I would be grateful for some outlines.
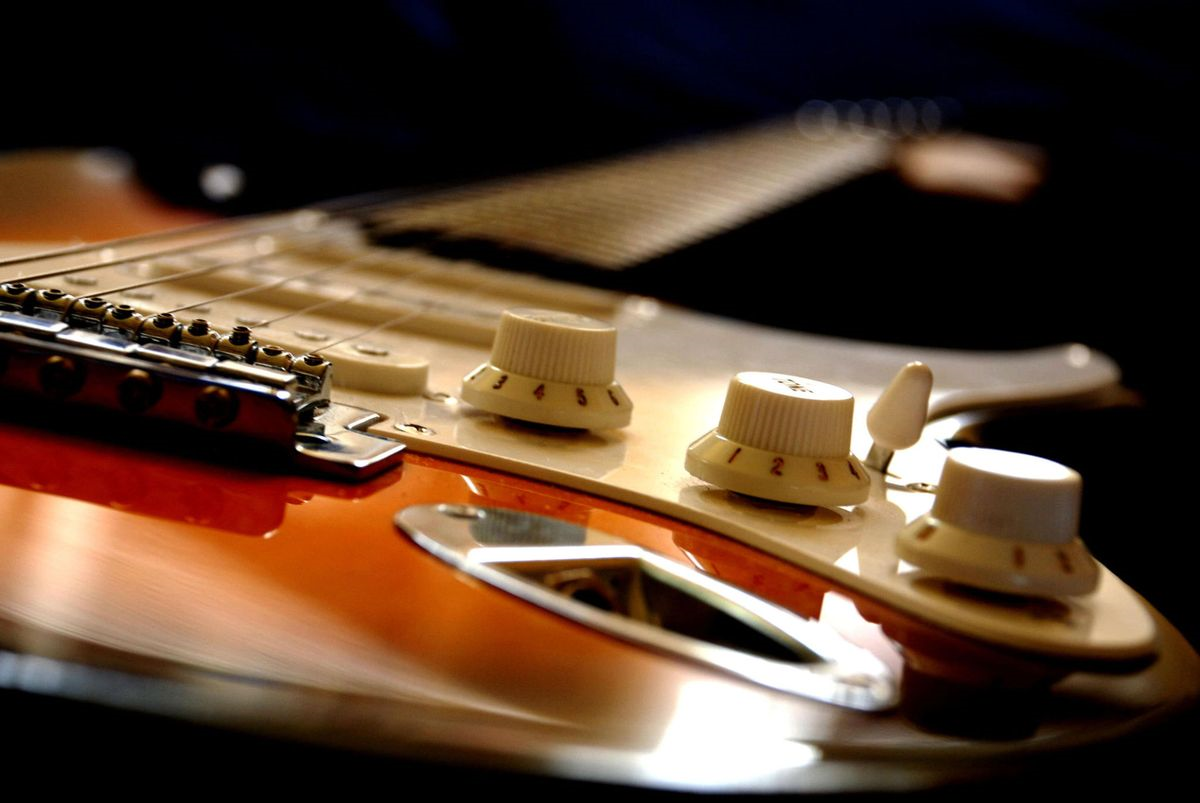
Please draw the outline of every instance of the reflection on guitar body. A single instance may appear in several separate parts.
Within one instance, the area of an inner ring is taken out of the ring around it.
[[[976,353],[853,342],[735,323],[637,297],[499,270],[422,246],[382,247],[377,240],[432,227],[565,256],[586,251],[595,263],[618,266],[705,235],[716,223],[689,228],[681,212],[652,238],[609,239],[629,227],[619,207],[602,214],[606,172],[576,175],[594,189],[589,238],[548,241],[536,221],[553,180],[533,179],[504,198],[474,191],[403,205],[331,206],[8,260],[0,268],[1,381],[9,398],[0,493],[10,523],[0,541],[0,611],[4,684],[225,727],[366,750],[567,778],[693,790],[760,791],[908,788],[963,774],[962,755],[984,776],[1014,758],[1109,741],[1195,699],[1198,656],[1132,590],[1101,566],[1091,586],[1024,593],[1019,586],[1041,555],[1073,579],[1091,564],[1073,534],[1020,533],[1003,550],[1018,588],[988,586],[897,555],[902,530],[921,543],[976,526],[965,516],[928,519],[951,439],[971,412],[1002,405],[1096,400],[1119,382],[1113,362],[1079,344],[1018,353]],[[874,145],[860,138],[796,152],[790,199],[873,160]],[[884,425],[866,418],[900,368],[916,359],[933,370],[926,427],[925,400],[893,402]],[[642,167],[687,176],[672,155]],[[954,706],[983,714],[969,726],[946,713]],[[721,196],[748,216],[762,211],[735,194]],[[509,214],[526,225],[525,234],[497,228]],[[896,421],[919,412],[911,442]],[[778,129],[754,134],[783,148]]]

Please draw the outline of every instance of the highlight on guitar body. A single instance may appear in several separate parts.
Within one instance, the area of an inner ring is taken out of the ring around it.
[[[568,188],[557,175],[410,201],[340,204],[8,258],[0,262],[0,382],[5,398],[0,496],[8,523],[0,540],[0,686],[211,726],[455,766],[654,788],[739,792],[909,789],[991,775],[1038,757],[1067,755],[1149,728],[1196,699],[1199,658],[1177,631],[1089,553],[1079,526],[1080,475],[1053,461],[989,448],[946,448],[971,417],[1002,406],[1088,403],[1120,383],[1111,360],[1079,344],[1008,353],[965,352],[841,340],[738,323],[634,296],[491,267],[429,246],[455,237],[615,267],[708,234],[715,223],[668,207],[622,209],[618,173],[599,166]],[[787,173],[770,164],[772,186],[790,186],[788,201],[878,162],[878,142],[859,136],[801,143]],[[725,141],[722,161],[741,180],[763,137],[779,145],[779,129]],[[727,190],[722,219],[749,217],[783,201]],[[677,150],[641,163],[676,184],[693,180]],[[586,228],[569,228],[559,215],[582,182],[590,191]],[[632,217],[653,218],[655,225],[620,240]]]

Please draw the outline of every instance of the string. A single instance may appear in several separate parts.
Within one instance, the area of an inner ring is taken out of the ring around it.
[[[421,196],[412,204],[397,204],[394,200],[359,206],[352,211],[358,216],[360,225],[377,225],[378,221],[368,223],[366,219],[372,211],[383,208],[395,212],[408,206],[418,208],[426,203],[435,203],[446,197],[461,197],[488,192],[486,187],[449,188],[441,192]],[[263,322],[260,326],[268,326],[283,320],[349,301],[365,294],[374,293],[402,281],[407,281],[422,274],[431,272],[436,268],[442,271],[450,269],[452,265],[431,265],[405,277],[368,288],[363,288],[341,299],[329,299],[300,309],[294,310]],[[372,333],[388,329],[427,312],[427,307],[414,309],[404,314],[363,329],[322,346],[322,351],[347,342],[359,339]],[[500,276],[493,276],[474,285],[465,299],[478,296],[483,289],[500,281]],[[487,217],[486,222],[492,222],[504,214],[502,209]],[[337,202],[333,202],[326,207],[332,209]],[[388,254],[388,258],[395,258],[394,254]]]
[[[221,244],[250,240],[281,229],[298,228],[298,215],[324,215],[310,239],[320,242],[336,224],[348,219],[362,226],[372,227],[382,221],[377,215],[385,210],[395,216],[406,207],[419,207],[451,198],[467,198],[488,192],[492,185],[503,182],[489,182],[481,187],[453,187],[396,202],[396,193],[378,193],[368,196],[331,202],[313,210],[301,210],[277,221],[261,217],[230,221],[213,221],[170,231],[134,236],[97,244],[87,244],[0,261],[0,267],[98,251],[102,257],[118,248],[168,241],[168,246],[131,255],[122,255],[20,277],[32,281],[70,274],[76,274],[153,258],[190,252],[197,253]],[[189,279],[259,260],[265,262],[307,246],[306,241],[264,254],[207,265],[178,273],[107,288],[94,295],[112,295],[151,286]],[[395,257],[391,254],[360,255],[335,265],[278,278],[215,296],[167,311],[174,313],[224,300],[254,294],[310,276],[346,269],[365,261],[385,262]],[[264,321],[256,326],[266,326],[297,316],[312,313],[369,294],[374,294],[422,275],[452,266],[443,263],[429,265],[421,269],[373,286],[359,289],[340,298],[323,300]],[[330,345],[337,345],[402,323],[428,311],[434,302],[347,335]],[[476,215],[475,222],[490,223],[512,213],[501,206],[490,214]],[[235,226],[235,232],[222,236],[202,237],[198,242],[190,238],[214,229],[219,231]],[[468,298],[478,296],[483,289],[498,280],[493,277],[470,287]],[[187,239],[180,245],[169,245],[170,240]]]
[[[324,215],[321,226],[348,219],[362,226],[374,226],[387,222],[387,215],[381,220],[377,213],[387,211],[393,215],[401,213],[406,207],[418,209],[446,201],[486,195],[509,182],[494,180],[473,186],[444,186],[404,192],[391,191],[377,192],[329,202],[287,214],[280,220],[273,219],[278,213],[228,220],[209,221],[169,230],[136,235],[98,243],[87,243],[1,259],[0,268],[94,252],[104,253],[143,244],[202,235],[209,231],[234,227],[235,231],[229,235],[208,237],[178,245],[93,261],[38,273],[8,277],[0,281],[34,281],[87,272],[143,260],[189,252],[197,252],[217,245],[248,239],[281,229],[296,228],[298,215]],[[132,284],[104,291],[114,293],[201,274],[199,270],[151,282]],[[475,223],[490,223],[506,214],[499,208],[495,213],[475,218]]]
[[[98,243],[82,243],[30,254],[26,254],[0,259],[0,268],[13,264],[39,261],[109,248],[124,247],[152,240],[178,236],[211,228],[219,228],[237,223],[238,219],[220,219],[159,231],[134,235]],[[243,222],[258,219],[258,216],[251,218],[242,218]]]
[[[436,271],[446,271],[454,265],[432,264],[418,270],[370,287],[360,288],[343,297],[323,300],[256,323],[256,328],[263,328],[287,319],[315,312],[328,307],[345,303],[361,296],[378,293],[399,284],[410,282],[418,277]],[[341,263],[296,275],[282,277],[254,286],[233,291],[170,310],[173,313],[225,300],[255,293],[310,276],[337,270],[344,270],[357,263],[367,261],[386,263],[396,258],[395,253],[373,252],[352,258]],[[360,338],[371,333],[389,328],[426,312],[426,308],[412,310],[404,314],[345,336],[323,347],[327,348]],[[383,201],[371,204],[364,204],[353,209],[353,213],[363,217],[372,210],[383,208],[396,209],[399,205],[392,201]],[[473,285],[467,298],[477,296],[482,289],[497,282],[495,277]],[[190,272],[168,278],[187,278]],[[455,190],[447,190],[444,194],[454,194]],[[123,289],[133,289],[141,285],[133,285]],[[458,193],[466,193],[459,187]],[[500,215],[492,215],[493,220]]]
[[[297,216],[306,213],[328,215],[318,226],[327,228],[343,219],[326,212],[301,209],[279,222],[264,222],[259,225],[245,225],[264,219],[259,216],[243,219],[212,221],[171,230],[127,237],[100,243],[89,243],[32,254],[0,259],[0,268],[91,252],[111,252],[118,248],[166,239],[176,239],[210,229],[239,227],[235,233],[131,255],[107,258],[27,275],[23,273],[0,280],[30,282],[67,275],[83,273],[145,260],[191,252],[198,253],[215,246],[260,237],[267,233],[290,227],[295,229]],[[299,250],[300,246],[292,246],[264,255],[256,255],[238,260],[232,260],[164,277],[107,288],[91,295],[113,294],[193,277],[261,259],[271,259],[279,254]],[[362,226],[366,216],[373,210],[399,206],[394,201],[380,200],[355,207],[350,199],[340,202],[329,202],[328,208],[342,207],[340,214]],[[277,286],[301,277],[291,276],[179,308],[173,312]],[[302,275],[312,275],[346,267],[359,258],[341,264],[316,270]],[[366,197],[379,198],[389,193],[376,193]],[[336,239],[336,230],[328,241]],[[317,231],[314,238],[324,233]]]
[[[329,349],[346,342],[362,338],[375,332],[385,330],[418,316],[427,312],[429,308],[418,308],[400,316],[387,320],[325,345],[322,350]],[[466,298],[478,295],[485,288],[500,281],[500,277],[492,277],[471,287],[471,293]]]
[[[433,270],[432,265],[414,273],[399,277],[395,277],[381,284],[366,288],[361,288],[343,298],[327,299],[299,309],[293,310],[266,321],[259,326],[268,326],[274,323],[303,314],[307,314],[320,309],[339,304],[343,304],[365,294],[375,293],[393,285],[411,280],[413,277]]]
[[[360,255],[334,265],[278,278],[273,280],[208,298],[166,311],[173,313],[263,291],[318,274],[347,269],[355,264],[372,262],[383,264],[395,259],[395,254],[377,251]],[[445,270],[451,266],[429,265],[422,268],[373,286],[358,289],[342,297],[320,301],[263,321],[255,328],[263,328],[295,316],[311,313],[330,306],[344,303],[360,296],[374,294],[414,280],[423,275],[439,270]],[[111,294],[167,281],[171,281],[251,261],[260,257],[251,257],[178,274],[160,279],[137,283],[103,291]],[[353,334],[348,335],[330,345],[336,345],[388,327],[419,314],[422,310],[416,310]],[[471,288],[473,294],[485,284],[494,283],[494,279]],[[274,258],[278,253],[261,257],[264,261]]]
[[[228,268],[247,264],[259,260],[265,262],[276,258],[280,255],[300,250],[307,244],[293,244],[286,247],[279,248],[267,254],[255,254],[251,256],[217,263],[200,267],[166,276],[109,288],[94,293],[94,295],[113,295],[136,289],[163,284],[212,273]]]
[[[290,282],[304,279],[332,271],[344,269],[358,261],[362,261],[367,255],[360,255],[349,260],[333,265],[279,278],[253,286],[210,297],[195,303],[171,309],[166,311],[172,314],[203,306],[208,306],[215,303],[263,291],[286,284]]]
[[[411,199],[415,191],[399,192],[393,190],[366,194],[324,203],[286,213],[274,213],[208,221],[165,230],[133,235],[97,243],[82,243],[43,251],[0,258],[0,268],[95,252],[122,248],[205,233],[210,230],[235,228],[235,233],[222,237],[212,237],[176,247],[163,248],[132,255],[23,276],[8,278],[2,281],[33,281],[78,272],[84,272],[143,259],[149,259],[207,247],[261,235],[281,229],[296,227],[298,217],[307,214],[325,217],[320,225],[339,220],[349,219],[361,224],[372,211],[385,208],[397,209],[406,205],[397,198]],[[446,188],[441,191],[428,193],[434,198],[452,192],[453,188]],[[273,220],[282,214],[283,220]]]
[[[31,281],[111,267],[136,261],[156,258],[191,251],[198,251],[220,244],[262,236],[267,232],[295,224],[290,222],[248,230],[241,233],[144,253],[118,258],[113,258],[25,276],[14,277],[3,281]],[[91,251],[104,251],[140,240],[183,236],[193,228],[215,225],[210,223],[192,227],[102,243],[64,249],[60,251],[44,252],[27,257],[18,257],[0,260],[0,267],[14,264],[37,261]],[[228,224],[229,220],[218,223]]]

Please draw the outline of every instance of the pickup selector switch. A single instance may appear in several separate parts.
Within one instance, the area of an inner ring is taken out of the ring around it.
[[[902,531],[897,540],[897,556],[930,574],[986,590],[1040,596],[1064,596],[1085,594],[1097,587],[1098,565],[1078,536],[1082,482],[1078,473],[1058,463],[1040,457],[992,449],[960,448],[951,451],[944,466],[933,508]]]
[[[731,380],[718,427],[689,446],[684,467],[696,477],[732,491],[781,502],[814,505],[853,505],[867,500],[871,478],[863,465],[850,451],[854,398],[848,391],[833,385],[805,378],[766,372],[742,372]]]
[[[611,324],[574,313],[521,307],[503,312],[493,344],[491,359],[463,377],[462,399],[481,409],[510,418],[561,427],[597,430],[623,427],[629,425],[633,403],[615,379],[616,331]]]

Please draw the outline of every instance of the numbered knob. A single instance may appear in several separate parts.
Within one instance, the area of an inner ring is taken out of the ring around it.
[[[898,557],[933,574],[975,587],[1004,592],[1045,596],[1076,595],[1092,592],[1098,581],[1098,565],[1078,536],[1078,527],[1082,481],[1076,472],[1060,464],[1040,457],[991,449],[963,448],[951,450],[939,482],[936,500],[930,513],[909,525],[897,538]]]
[[[848,391],[830,384],[799,377],[763,372],[742,372],[731,380],[718,427],[689,446],[684,467],[693,475],[731,491],[782,502],[815,505],[851,505],[867,500],[871,478],[859,460],[849,453],[854,399]]]
[[[462,398],[476,407],[510,418],[562,427],[588,429],[612,429],[629,425],[633,403],[614,378],[617,332],[611,324],[574,313],[527,308],[507,310],[502,314],[490,359],[463,379]]]

